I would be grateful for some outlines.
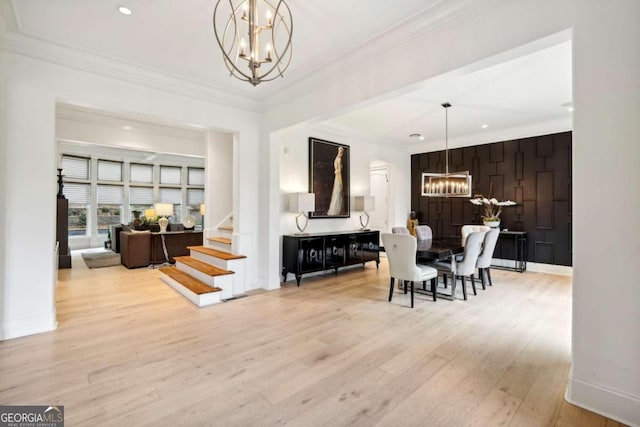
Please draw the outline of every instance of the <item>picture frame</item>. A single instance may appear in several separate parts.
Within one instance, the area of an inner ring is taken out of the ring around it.
[[[315,194],[315,211],[310,213],[309,219],[326,218],[350,218],[350,146],[320,139],[309,136],[309,192]],[[340,173],[336,175],[336,168],[340,168]]]

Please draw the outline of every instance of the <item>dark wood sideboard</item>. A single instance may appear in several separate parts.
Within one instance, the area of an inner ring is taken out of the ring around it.
[[[295,275],[299,287],[302,274],[334,269],[337,274],[338,268],[351,265],[362,264],[375,260],[377,269],[380,261],[379,231],[370,231],[350,231],[323,233],[283,235],[283,268],[282,272],[284,281],[286,281],[288,272]]]

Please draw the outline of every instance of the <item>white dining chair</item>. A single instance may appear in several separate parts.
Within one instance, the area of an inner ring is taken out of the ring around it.
[[[401,226],[397,227],[392,227],[392,233],[395,234],[401,234],[410,235],[408,228]]]
[[[478,257],[476,264],[481,281],[483,289],[486,289],[485,282],[485,275],[486,273],[488,285],[492,286],[492,282],[490,272],[490,268],[494,252],[500,232],[499,228],[491,228],[485,235],[482,247],[482,250]]]
[[[461,228],[462,244],[463,248],[465,245],[467,236],[471,233],[480,231],[487,232],[490,230],[490,227],[482,225],[463,225]]]
[[[473,275],[475,270],[477,260],[480,253],[486,231],[478,231],[470,233],[467,237],[462,258],[458,257],[452,256],[450,262],[435,262],[428,264],[443,273],[443,284],[447,287],[447,275],[451,273],[452,279],[451,296],[455,298],[457,279],[461,279],[463,295],[464,300],[467,300],[466,283],[466,277],[470,277],[474,294],[477,295],[474,277]]]
[[[433,295],[433,300],[436,301],[436,290],[438,273],[436,269],[425,265],[416,265],[417,241],[413,236],[406,234],[396,234],[384,233],[381,235],[388,261],[390,277],[389,303],[392,301],[395,279],[405,281],[404,293],[407,294],[407,282],[409,282],[411,287],[411,307],[414,308],[414,282],[419,281],[423,281],[423,289],[426,289],[426,281],[431,279],[431,291]]]
[[[431,227],[427,225],[417,225],[416,228],[417,239],[420,240],[428,240],[433,238],[433,235]]]

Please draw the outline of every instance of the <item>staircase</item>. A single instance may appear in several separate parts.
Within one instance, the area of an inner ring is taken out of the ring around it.
[[[245,256],[232,253],[233,235],[233,225],[223,225],[217,228],[218,236],[206,238],[204,246],[189,246],[190,256],[175,257],[176,262],[175,266],[160,268],[161,279],[175,290],[200,307],[214,304],[243,295],[245,290],[244,286]]]

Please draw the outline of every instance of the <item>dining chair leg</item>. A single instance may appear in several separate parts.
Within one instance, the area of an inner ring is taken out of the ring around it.
[[[403,281],[404,294],[406,295],[408,291],[408,281]]]
[[[426,281],[427,280],[423,281],[423,290],[426,290]]]
[[[467,298],[466,285],[466,280],[465,276],[459,276],[461,277],[463,296],[463,298],[466,302]]]
[[[392,297],[394,288],[395,279],[392,277],[391,276],[390,283],[389,300],[390,303],[392,301]]]
[[[445,273],[443,273],[443,283],[445,290],[447,287],[447,274]]]
[[[433,301],[436,301],[437,298],[436,293],[437,281],[437,277],[432,279],[431,280],[431,290],[433,298]]]
[[[477,295],[474,276],[473,273],[470,277],[472,285],[472,290],[473,288],[474,295]]]
[[[452,300],[455,299],[456,287],[457,282],[456,277],[453,273],[452,275],[451,292]]]
[[[484,269],[483,268],[479,268],[478,270],[481,281],[482,289],[485,290],[486,290],[485,281]]]
[[[486,270],[488,281],[488,283],[491,287],[492,285],[492,281],[490,272],[490,268],[486,268]]]
[[[411,308],[414,308],[414,283],[415,282],[411,281]]]

